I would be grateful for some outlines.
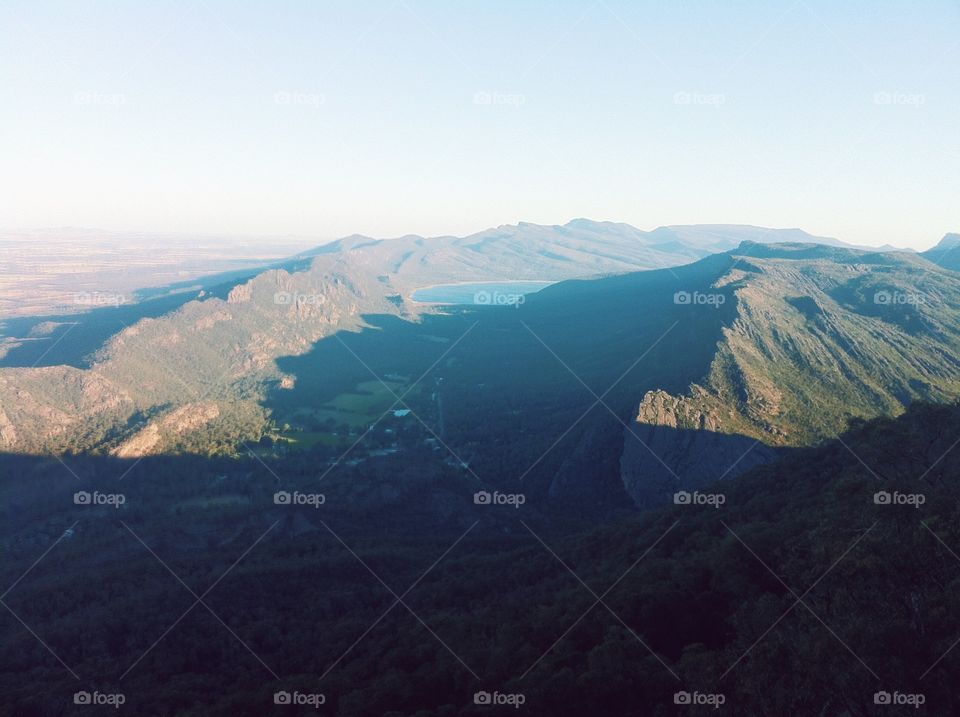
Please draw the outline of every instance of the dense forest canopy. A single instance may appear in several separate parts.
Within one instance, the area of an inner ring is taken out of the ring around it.
[[[3,598],[10,611],[0,641],[5,714],[72,714],[71,696],[80,689],[125,697],[124,708],[142,714],[288,714],[273,696],[286,690],[293,700],[323,694],[323,709],[340,714],[438,715],[508,713],[523,694],[523,709],[536,714],[675,714],[688,694],[694,709],[712,709],[721,694],[724,708],[739,714],[876,714],[875,693],[895,701],[922,694],[931,715],[958,709],[952,678],[960,658],[950,648],[960,634],[960,614],[952,597],[960,578],[959,454],[948,450],[960,429],[960,407],[916,404],[902,417],[857,423],[838,440],[795,452],[710,489],[725,497],[721,505],[693,501],[645,514],[626,513],[599,528],[551,516],[531,501],[519,508],[474,503],[475,486],[452,467],[398,472],[390,455],[355,466],[355,474],[318,483],[307,453],[272,459],[151,457],[131,469],[130,461],[82,456],[55,458],[4,456],[4,582],[14,587]],[[323,502],[275,503],[277,491],[324,496]],[[124,495],[124,502],[73,502],[77,492]],[[514,703],[474,704],[474,694],[485,692]],[[52,650],[29,637],[14,613]]]

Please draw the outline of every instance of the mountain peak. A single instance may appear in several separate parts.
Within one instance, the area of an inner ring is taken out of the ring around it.
[[[956,233],[946,233],[937,245],[925,251],[920,253],[922,257],[944,268],[955,271],[960,271],[960,251],[957,251],[960,246],[960,234]]]
[[[629,226],[624,223],[619,223],[608,221],[603,221],[593,220],[588,218],[580,217],[569,221],[563,226],[567,228],[591,230],[601,229],[605,227],[616,226]]]
[[[937,249],[952,249],[960,245],[960,233],[947,233],[934,248]]]

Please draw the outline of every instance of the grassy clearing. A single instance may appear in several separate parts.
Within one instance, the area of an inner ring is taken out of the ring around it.
[[[408,387],[405,382],[393,380],[381,382],[376,379],[359,383],[350,391],[339,394],[331,400],[313,409],[301,409],[298,413],[302,416],[309,416],[307,423],[325,422],[331,420],[338,426],[339,436],[326,431],[308,430],[295,430],[302,424],[293,416],[287,423],[293,429],[280,432],[274,436],[274,440],[282,441],[291,449],[304,450],[320,444],[333,447],[355,439],[343,434],[344,424],[361,432],[379,419],[394,406],[399,396],[403,396]],[[418,395],[423,388],[418,386],[405,397],[405,401]]]

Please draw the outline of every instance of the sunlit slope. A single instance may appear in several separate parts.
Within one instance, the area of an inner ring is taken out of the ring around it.
[[[730,253],[730,265],[716,277],[715,287],[731,289],[737,317],[724,328],[708,373],[678,395],[655,389],[643,397],[624,449],[623,478],[636,500],[645,502],[676,488],[679,473],[688,485],[702,484],[727,472],[737,473],[770,456],[765,447],[806,445],[839,434],[851,419],[900,414],[912,400],[946,401],[960,396],[960,282],[951,274],[911,254],[874,254],[846,249],[792,245],[767,246],[749,243]]]

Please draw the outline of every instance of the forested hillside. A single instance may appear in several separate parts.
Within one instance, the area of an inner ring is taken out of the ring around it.
[[[910,714],[948,714],[958,709],[953,681],[960,657],[949,649],[960,634],[960,613],[953,595],[960,579],[959,454],[952,443],[960,432],[960,408],[917,404],[901,417],[856,424],[838,442],[792,451],[780,461],[703,490],[723,497],[719,507],[696,502],[575,531],[531,503],[518,507],[473,504],[473,483],[455,480],[441,469],[393,477],[367,465],[353,480],[319,484],[307,463],[148,458],[120,482],[127,461],[71,457],[72,477],[54,460],[15,456],[4,457],[4,581],[15,586],[4,599],[80,679],[76,679],[11,617],[0,638],[0,655],[8,669],[2,691],[5,715],[63,715],[75,690],[122,691],[137,714],[286,714],[271,698],[280,689],[325,694],[328,709],[344,715],[444,715],[489,713],[472,701],[478,689],[523,694],[531,714],[579,715],[596,710],[627,715],[674,714],[676,691],[725,696],[725,710],[742,715],[877,715],[874,692],[923,694],[926,707]],[[73,504],[76,490],[125,493],[123,507]],[[276,488],[326,495],[322,506],[275,504]],[[49,547],[49,555],[17,583],[17,578]],[[210,587],[203,602],[176,621]]]

